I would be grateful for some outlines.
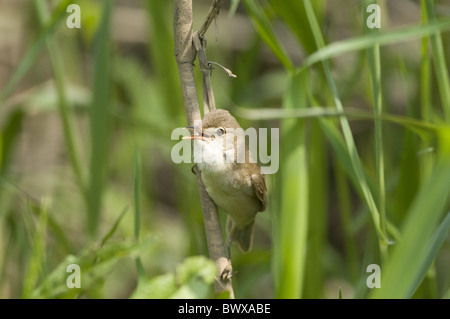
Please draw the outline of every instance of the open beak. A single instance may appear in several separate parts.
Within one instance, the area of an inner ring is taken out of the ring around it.
[[[192,126],[190,127],[184,127],[187,129],[191,132],[191,135],[185,136],[181,138],[184,140],[204,140],[204,135],[202,131],[198,131],[200,130],[196,127],[192,127]]]

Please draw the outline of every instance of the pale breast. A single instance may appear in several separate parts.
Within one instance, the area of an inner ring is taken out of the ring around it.
[[[259,205],[258,200],[255,196],[250,177],[242,183],[238,183],[235,174],[239,173],[230,169],[219,169],[212,171],[208,169],[205,169],[201,172],[202,176],[202,180],[209,195],[219,208],[220,208],[230,215],[236,225],[245,225],[252,221]]]

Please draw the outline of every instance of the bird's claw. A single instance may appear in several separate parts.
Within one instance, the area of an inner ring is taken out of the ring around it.
[[[231,280],[232,276],[233,276],[233,272],[231,262],[232,261],[228,260],[228,263],[222,272],[220,276],[221,280],[224,281]]]

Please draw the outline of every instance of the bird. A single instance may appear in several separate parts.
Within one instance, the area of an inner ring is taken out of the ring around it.
[[[194,160],[200,172],[202,181],[208,194],[215,204],[227,214],[227,220],[226,224],[227,236],[226,242],[228,255],[230,259],[230,246],[236,241],[242,252],[247,252],[252,248],[255,217],[257,213],[265,211],[267,206],[265,175],[261,173],[261,168],[254,159],[245,140],[245,133],[236,119],[229,111],[222,109],[215,109],[204,116],[201,123],[201,127],[196,126],[188,127],[191,132],[190,136],[184,138],[194,140]]]

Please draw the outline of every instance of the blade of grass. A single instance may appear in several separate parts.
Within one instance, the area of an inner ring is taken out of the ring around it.
[[[436,230],[433,236],[428,245],[427,253],[424,258],[420,260],[420,268],[417,273],[413,281],[411,282],[410,287],[406,294],[407,298],[412,297],[414,293],[417,289],[425,277],[439,251],[439,250],[446,239],[450,229],[450,211]]]
[[[314,42],[313,36],[309,27],[308,22],[304,8],[301,1],[285,1],[269,0],[271,7],[282,20],[283,22],[287,24],[294,33],[297,38],[307,53],[310,54],[317,50],[316,44]],[[322,7],[323,1],[314,0],[313,4],[317,9]]]
[[[95,238],[100,217],[101,203],[105,176],[108,159],[108,151],[110,124],[110,117],[109,105],[111,86],[111,73],[110,50],[109,46],[110,42],[110,21],[111,17],[113,0],[106,0],[103,4],[103,13],[102,20],[96,35],[94,53],[93,96],[92,104],[90,110],[90,129],[91,149],[89,175],[90,177],[88,189],[88,221],[87,219],[88,232],[91,238]]]
[[[421,70],[420,79],[421,77],[420,86],[420,115],[422,119],[429,121],[433,118],[434,114],[431,103],[431,60],[429,46],[429,37],[423,37],[421,43]],[[431,174],[433,163],[433,159],[432,154],[429,152],[423,154],[419,157],[421,177],[422,180],[427,180]],[[424,24],[428,22],[425,0],[421,0],[422,21]],[[428,140],[426,140],[421,142],[421,149],[427,149],[431,146]]]
[[[108,243],[103,246],[89,244],[80,251],[76,256],[72,255],[67,255],[58,266],[55,267],[34,290],[32,294],[32,298],[60,299],[65,298],[70,299],[83,297],[88,298],[99,297],[99,292],[103,287],[106,279],[120,260],[127,257],[132,259],[138,254],[144,251],[148,251],[154,248],[157,242],[156,237],[148,237],[138,243],[133,239],[112,243]],[[69,264],[77,264],[81,270],[81,288],[68,289],[67,284],[67,280],[68,274],[66,269]]]
[[[347,150],[349,152],[351,163],[358,181],[358,183],[367,205],[371,213],[375,228],[381,245],[388,245],[388,237],[381,227],[380,222],[380,214],[366,180],[361,162],[358,154],[356,148],[348,120],[345,116],[340,117],[340,122],[346,144]],[[310,1],[306,0],[302,3],[304,3],[308,19],[318,48],[323,48],[325,45],[323,37]],[[342,103],[339,97],[336,84],[331,74],[331,70],[327,59],[322,62],[328,84],[338,111],[342,112],[344,111]]]
[[[431,43],[433,54],[434,67],[437,78],[437,81],[441,98],[446,123],[450,123],[450,82],[449,77],[443,46],[442,39],[439,33],[439,31],[435,31],[431,36]],[[432,22],[436,22],[436,15],[433,0],[425,0],[426,8],[426,12],[428,20]]]
[[[73,126],[70,119],[69,108],[69,100],[66,91],[66,86],[64,78],[64,69],[60,53],[51,33],[46,40],[46,44],[55,80],[59,101],[58,106],[63,128],[64,136],[71,164],[80,192],[87,203],[87,195],[84,181],[82,175],[79,157],[75,143]],[[41,0],[35,0],[34,2],[40,22],[43,25],[49,21],[49,10],[45,1]]]
[[[24,114],[23,110],[17,110],[9,114],[8,118],[5,117],[3,126],[0,132],[0,175],[5,176],[9,165],[14,158],[13,156],[14,152],[15,142],[18,138],[22,129]]]
[[[402,236],[397,245],[395,246],[386,267],[382,269],[381,283],[381,287],[372,292],[371,298],[408,298],[413,292],[414,288],[423,276],[424,268],[432,262],[437,252],[437,245],[442,235],[442,228],[436,227],[443,213],[445,204],[448,199],[450,188],[450,160],[448,157],[440,160],[437,164],[430,178],[421,188],[412,206],[407,215],[407,219],[404,224],[401,232]],[[442,227],[448,227],[448,220],[446,219]]]
[[[229,11],[229,17],[235,16],[234,15],[239,5],[240,1],[241,0],[231,0],[231,5]]]
[[[277,222],[275,249],[274,247],[275,292],[277,298],[301,298],[304,276],[307,239],[308,211],[308,169],[306,149],[306,138],[304,122],[296,119],[285,119],[282,124],[283,143],[282,148],[282,161],[280,165],[281,180],[280,185],[282,189],[280,193],[281,203],[279,218]],[[297,74],[291,78],[291,82],[284,103],[285,108],[306,108],[306,97],[303,88],[306,82],[306,74]]]
[[[140,226],[140,204],[141,182],[141,170],[140,153],[138,149],[135,150],[134,175],[134,179],[135,183],[134,186],[134,208],[135,206],[134,215],[134,234],[137,241],[139,242]],[[139,256],[135,260],[138,274],[138,284],[147,277],[145,273],[143,265],[141,260]]]
[[[291,60],[282,46],[277,37],[273,29],[270,21],[263,9],[256,0],[243,0],[242,2],[245,6],[248,13],[260,36],[273,52],[283,65],[288,71],[293,71],[293,64]]]
[[[359,181],[356,175],[351,162],[350,155],[347,150],[345,141],[340,131],[335,123],[329,119],[321,118],[320,117],[319,122],[337,157],[336,157],[346,174],[349,179],[353,184],[355,189],[358,193],[362,200],[365,200],[364,194],[362,192]],[[399,237],[398,231],[395,225],[394,225],[387,219],[387,230],[392,236],[394,240]],[[352,225],[351,228],[355,228]],[[350,231],[352,229],[347,229]],[[347,223],[348,226],[350,223]],[[352,236],[352,240],[354,240]]]
[[[396,224],[400,224],[404,219],[406,212],[408,211],[420,185],[420,172],[418,150],[421,150],[421,142],[409,131],[404,132],[404,133],[401,151],[401,159],[399,165],[399,175],[395,193],[395,199],[393,205],[394,209],[390,210],[390,215]],[[405,96],[414,97],[408,85],[408,70],[403,59],[398,59],[398,63],[405,89]],[[407,115],[410,117],[417,117],[418,115],[412,98],[407,98]]]
[[[357,248],[352,225],[352,210],[350,188],[347,175],[340,162],[336,158],[333,162],[335,175],[337,195],[338,199],[340,218],[341,223],[344,234],[343,235],[345,243],[345,252],[348,268],[348,274],[351,283],[356,283],[359,275],[358,268],[358,257]]]
[[[179,84],[177,67],[175,59],[173,59],[173,40],[172,25],[169,23],[171,20],[167,13],[171,11],[166,8],[172,6],[172,3],[168,1],[145,1],[146,6],[151,25],[149,34],[150,36],[148,48],[150,57],[152,62],[152,69],[158,81],[152,84],[157,87],[158,91],[162,93],[161,95],[165,100],[161,102],[167,107],[161,109],[166,112],[159,111],[152,114],[153,118],[157,116],[162,117],[161,121],[169,121],[179,114],[179,106],[182,101],[182,96]],[[150,106],[146,105],[147,109]]]
[[[51,201],[49,197],[44,197],[41,202],[39,222],[35,231],[33,239],[33,247],[30,259],[28,263],[27,273],[24,281],[22,293],[22,298],[26,299],[28,298],[32,298],[32,291],[37,285],[40,276],[43,275],[43,265],[45,262],[46,249],[45,240],[47,228],[48,214],[51,205]]]
[[[111,228],[106,234],[101,241],[100,246],[101,247],[105,245],[109,239],[113,236],[117,229],[119,225],[126,213],[128,209],[128,207],[125,207],[122,211],[119,216],[116,220]]]
[[[387,234],[386,225],[386,205],[384,165],[383,130],[381,118],[379,118],[382,114],[382,99],[381,76],[380,46],[377,42],[372,47],[367,49],[367,55],[370,73],[375,121],[375,145],[376,167],[378,195],[378,208],[380,216],[380,226],[383,233]],[[380,247],[383,258],[387,258],[387,245],[381,245]],[[378,28],[369,29],[365,22],[365,31],[369,34],[378,33]],[[377,4],[377,0],[365,0],[363,8],[367,8],[371,4]],[[366,21],[366,17],[364,17],[364,22]]]
[[[421,68],[420,85],[421,83],[420,99],[421,103],[420,104],[421,118],[425,120],[429,120],[432,118],[431,97],[431,65],[430,67],[431,61],[429,51],[429,38],[426,36],[424,36],[421,41]],[[425,0],[421,0],[422,14],[422,23],[424,24],[428,23],[428,21],[425,4]]]
[[[44,48],[46,41],[59,25],[59,24],[64,18],[66,14],[66,9],[69,4],[77,1],[65,0],[59,4],[56,10],[54,11],[52,16],[39,33],[36,40],[34,42],[26,51],[25,55],[21,59],[19,64],[16,68],[0,93],[0,107],[4,102],[14,90],[17,85],[33,64]]]
[[[137,241],[139,239],[140,227],[140,202],[141,180],[141,170],[140,157],[139,150],[135,150],[134,173],[134,207],[135,205],[134,214],[134,234]]]
[[[300,71],[309,67],[318,62],[321,62],[331,58],[336,57],[349,52],[367,49],[377,44],[381,46],[392,44],[397,44],[403,42],[421,38],[436,32],[442,32],[450,30],[450,19],[447,18],[437,22],[418,25],[401,28],[384,33],[372,34],[348,39],[332,43],[325,46],[323,43],[319,50],[307,57],[303,62],[299,70]]]
[[[66,233],[61,227],[53,216],[49,215],[47,218],[48,227],[52,234],[55,238],[65,250],[65,251],[72,254],[76,250]],[[36,215],[39,216],[41,212],[41,208],[38,203],[31,199],[32,198],[27,198],[27,203],[32,212]]]
[[[6,202],[10,201],[4,197],[9,198],[8,196],[20,196],[21,200],[26,204],[28,209],[36,216],[40,216],[42,204],[23,189],[3,176],[0,176],[0,188],[2,191],[2,197],[0,198],[0,202]],[[47,219],[48,228],[51,229],[52,234],[65,250],[70,253],[74,252],[75,248],[64,231],[53,216],[49,215]],[[0,218],[5,218],[5,214],[8,210],[4,208],[0,210]],[[17,199],[14,200],[16,203]]]
[[[328,156],[326,144],[326,138],[319,124],[315,121],[309,122],[308,161],[308,174],[315,177],[309,179],[309,211],[315,213],[307,220],[309,221],[308,230],[309,234],[308,239],[308,249],[306,257],[307,262],[305,272],[308,276],[305,276],[304,298],[319,298],[323,297],[325,273],[323,265],[323,253],[326,249],[328,218],[327,214],[329,210],[329,187],[328,179],[329,173],[328,166]]]
[[[376,115],[372,112],[363,111],[350,108],[346,108],[344,112],[340,112],[336,108],[328,107],[310,107],[306,109],[274,109],[268,108],[255,110],[237,107],[235,111],[240,117],[252,120],[263,120],[276,119],[297,118],[301,119],[316,118],[323,120],[335,117],[341,117],[345,116],[348,120],[373,120],[378,119],[404,127],[425,141],[430,141],[436,138],[443,126],[426,121],[420,120],[410,117],[391,114],[384,112],[379,116]]]

